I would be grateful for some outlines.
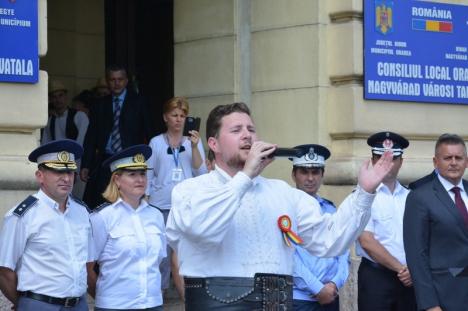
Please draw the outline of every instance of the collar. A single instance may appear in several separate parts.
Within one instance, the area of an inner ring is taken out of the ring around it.
[[[114,204],[115,207],[121,206],[128,212],[134,212],[138,213],[139,212],[145,208],[149,206],[146,200],[142,199],[140,202],[139,206],[135,209],[129,204],[123,200],[119,196],[119,198]]]
[[[180,147],[174,148],[173,148],[169,146],[167,150],[167,154],[173,154],[173,149],[178,149],[179,154],[180,153],[185,151],[186,150],[184,146],[182,145],[178,146]]]
[[[385,192],[390,193],[390,191],[388,187],[385,184],[381,183],[379,183],[381,184],[377,187],[376,192]],[[396,181],[395,188],[393,194],[393,195],[397,194],[405,189],[400,183],[397,179]]]
[[[448,193],[455,186],[460,188],[463,193],[465,191],[463,183],[463,179],[461,179],[457,185],[454,185],[446,179],[439,174],[437,174],[437,176],[442,185]]]
[[[122,105],[125,99],[127,93],[127,89],[125,88],[120,95],[116,96],[112,96],[113,103],[116,97],[117,98],[119,99],[119,104]]]
[[[215,167],[214,171],[216,171],[223,180],[225,182],[227,182],[233,179],[228,173],[221,168],[215,163]],[[258,184],[259,180],[259,176],[254,177],[256,178],[251,179],[253,185],[255,186]],[[249,178],[248,176],[243,173],[243,172],[240,171],[236,173],[236,175],[240,173],[241,174],[243,174]]]
[[[57,202],[51,198],[44,192],[41,190],[39,190],[37,194],[38,199],[44,204],[51,208],[57,210],[55,211],[59,211],[59,206],[58,202]],[[67,213],[69,209],[70,204],[70,200],[71,199],[67,198],[65,213]]]

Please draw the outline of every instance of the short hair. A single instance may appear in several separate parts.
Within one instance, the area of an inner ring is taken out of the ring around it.
[[[109,183],[106,188],[104,192],[102,194],[103,198],[112,203],[116,202],[120,197],[120,194],[119,189],[116,183],[115,182],[116,175],[122,175],[123,170],[117,170],[112,173]]]
[[[241,102],[236,102],[236,103],[225,105],[219,105],[214,108],[210,113],[207,120],[206,125],[206,137],[207,141],[210,137],[218,137],[221,125],[221,121],[223,117],[231,114],[236,112],[240,113],[244,113],[250,116],[250,110],[246,104]]]
[[[208,149],[207,156],[207,158],[209,162],[213,162],[215,160],[215,156],[213,151],[210,149]]]
[[[189,113],[189,104],[186,98],[184,97],[174,97],[165,102],[163,106],[163,114],[165,114],[177,108],[181,109],[187,116]]]
[[[464,141],[463,138],[456,134],[446,133],[445,133],[440,136],[439,137],[436,143],[435,148],[435,154],[437,154],[438,148],[442,145],[461,145],[464,147],[465,153],[466,155],[466,146]]]
[[[124,72],[126,77],[128,78],[128,74],[127,70],[124,66],[116,64],[115,64],[108,66],[106,69],[106,78],[108,78],[109,77],[111,72],[122,71]]]

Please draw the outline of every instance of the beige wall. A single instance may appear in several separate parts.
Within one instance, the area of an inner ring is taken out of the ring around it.
[[[317,1],[305,0],[196,0],[190,1],[176,0],[174,9],[175,49],[175,94],[189,97],[192,112],[206,119],[208,113],[213,106],[243,99],[250,105],[261,138],[285,146],[313,142],[327,145],[332,151],[322,192],[329,195],[336,201],[341,201],[351,185],[355,184],[358,169],[364,158],[370,157],[366,141],[369,135],[377,131],[388,130],[403,134],[411,140],[400,176],[405,184],[431,171],[434,140],[443,132],[454,132],[468,138],[468,126],[464,120],[467,107],[462,105],[426,104],[404,102],[364,101],[363,96],[363,61],[362,0]],[[289,180],[290,162],[278,159],[266,170],[265,175]],[[442,2],[468,4],[467,0]]]
[[[362,0],[335,0],[331,1],[301,0],[195,0],[189,1],[175,0],[175,94],[189,97],[192,112],[206,120],[209,111],[214,105],[243,100],[250,104],[260,138],[286,147],[306,143],[320,143],[328,146],[333,153],[326,170],[325,184],[321,190],[321,194],[339,203],[352,189],[356,183],[357,173],[362,161],[370,156],[370,151],[366,143],[367,137],[374,132],[385,130],[395,131],[409,138],[412,143],[405,154],[405,162],[399,175],[405,184],[432,171],[432,158],[434,142],[441,133],[454,132],[468,138],[468,123],[464,121],[468,107],[460,105],[424,104],[401,102],[365,101],[363,97],[363,39]],[[359,259],[353,255],[350,281],[342,294],[343,302],[342,310],[356,310],[356,269]],[[264,175],[290,181],[291,162],[280,158],[268,167]],[[444,2],[468,4],[468,0]]]

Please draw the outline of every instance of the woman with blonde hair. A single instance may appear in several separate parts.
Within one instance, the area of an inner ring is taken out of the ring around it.
[[[116,154],[102,164],[110,167],[112,174],[110,181],[103,195],[110,203],[102,205],[95,210],[91,216],[91,222],[96,253],[96,261],[88,264],[88,291],[95,299],[95,310],[100,311],[123,310],[141,310],[158,311],[162,310],[161,276],[159,266],[162,260],[166,255],[166,241],[163,217],[159,210],[149,205],[144,198],[147,181],[146,173],[148,168],[145,161],[151,156],[151,149],[145,145],[138,145],[126,149]],[[97,263],[99,267],[99,275],[94,270]]]
[[[189,132],[189,136],[183,136],[185,120],[189,113],[189,105],[187,99],[183,97],[174,97],[167,101],[163,107],[163,118],[167,128],[166,132],[152,138],[149,145],[152,150],[152,155],[147,162],[154,170],[148,172],[148,184],[147,191],[150,203],[160,209],[164,216],[166,222],[171,206],[171,193],[174,186],[183,180],[203,174],[207,172],[204,156],[204,151],[199,132],[194,130]],[[169,285],[170,274],[171,250],[168,248],[168,256],[161,266],[162,280],[163,289],[167,289]],[[180,279],[176,276],[174,279],[179,293],[183,298],[183,289],[180,283]]]

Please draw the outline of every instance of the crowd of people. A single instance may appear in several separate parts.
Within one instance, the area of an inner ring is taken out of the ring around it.
[[[122,66],[112,66],[107,69],[105,83],[98,83],[94,94],[82,93],[74,99],[74,108],[68,106],[67,89],[58,81],[51,83],[49,93],[51,112],[40,146],[31,152],[29,160],[38,164],[35,177],[40,189],[6,213],[0,235],[0,289],[17,310],[87,310],[87,292],[95,299],[96,310],[162,310],[164,293],[170,282],[170,274],[187,311],[222,310],[339,310],[339,290],[346,282],[349,272],[349,250],[356,241],[356,251],[362,258],[358,273],[358,305],[360,311],[402,310],[461,311],[468,306],[468,185],[462,178],[468,164],[465,142],[456,134],[442,134],[436,143],[434,157],[434,172],[410,185],[410,191],[397,180],[409,140],[401,135],[386,131],[373,134],[367,140],[372,156],[359,167],[357,188],[338,206],[318,194],[324,178],[326,161],[332,154],[325,146],[314,144],[295,146],[302,156],[291,157],[294,188],[283,181],[261,177],[262,171],[276,159],[272,155],[278,146],[259,139],[248,106],[242,103],[216,106],[209,114],[206,124],[207,157],[198,130],[183,134],[185,120],[190,111],[186,98],[174,97],[163,105],[163,118],[168,131],[154,137],[147,105],[142,97],[129,90],[127,72]],[[78,176],[86,189],[71,195]],[[91,105],[85,104],[91,97],[96,101]]]

